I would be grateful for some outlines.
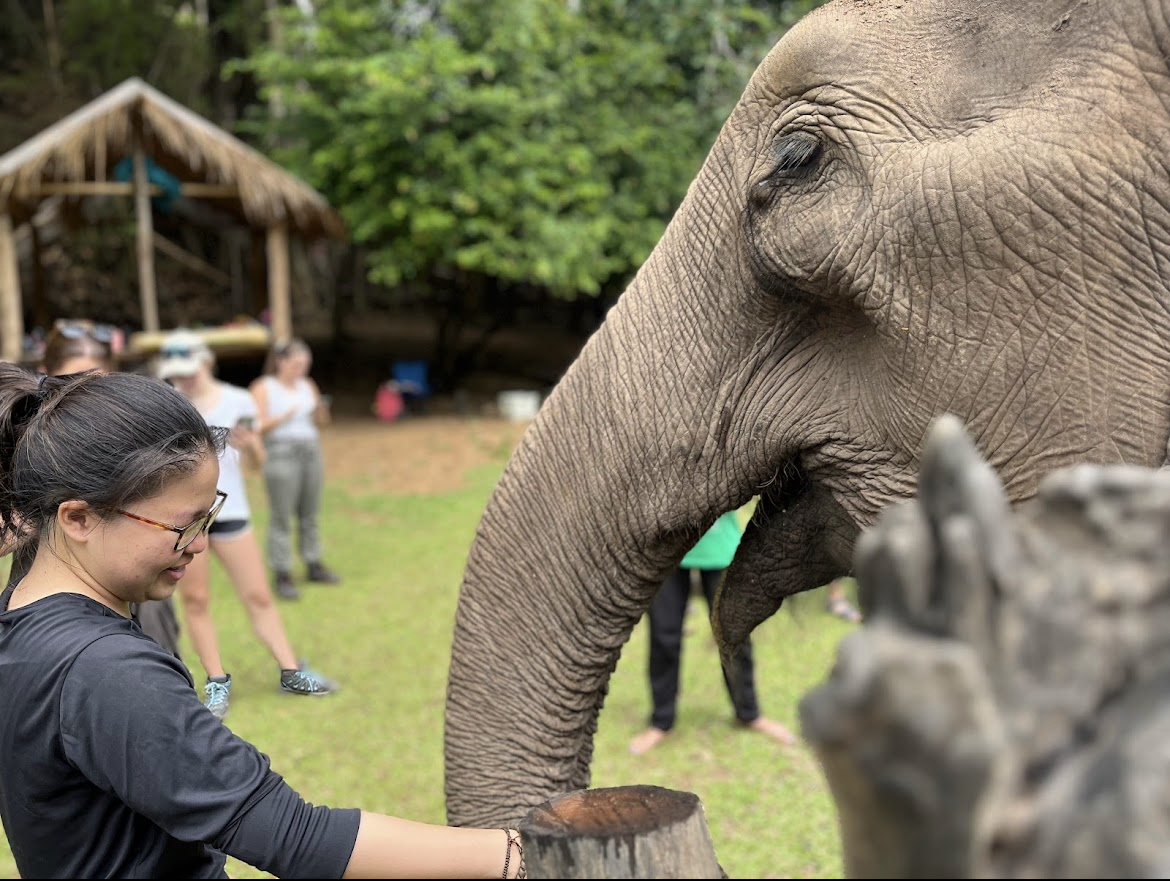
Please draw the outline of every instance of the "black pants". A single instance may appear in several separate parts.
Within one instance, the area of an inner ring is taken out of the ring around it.
[[[683,630],[687,606],[691,591],[690,569],[680,569],[670,575],[660,588],[649,609],[650,640],[649,671],[653,708],[650,721],[652,726],[668,732],[674,726],[680,674]],[[725,667],[723,671],[724,681],[738,720],[745,723],[755,720],[760,714],[754,684],[754,668],[750,640],[743,645],[737,655],[733,677]],[[726,569],[698,570],[708,610],[712,607],[716,591]]]

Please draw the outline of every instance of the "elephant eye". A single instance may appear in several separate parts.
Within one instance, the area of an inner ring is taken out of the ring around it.
[[[783,180],[791,180],[803,176],[816,166],[822,152],[820,140],[813,134],[806,132],[798,132],[778,140],[773,149],[774,161],[772,170],[765,182],[774,184]]]

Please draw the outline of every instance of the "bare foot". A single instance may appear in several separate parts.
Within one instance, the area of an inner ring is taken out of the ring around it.
[[[651,727],[632,738],[629,744],[629,751],[635,755],[639,755],[649,751],[661,743],[667,737],[668,732],[656,727]]]
[[[777,721],[766,717],[760,716],[744,726],[750,729],[762,733],[776,740],[785,745],[790,746],[796,744],[796,738],[784,725]]]

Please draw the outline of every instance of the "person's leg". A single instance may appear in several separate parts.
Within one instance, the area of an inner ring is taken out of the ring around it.
[[[838,578],[830,582],[826,589],[826,606],[830,614],[852,623],[861,623],[861,614],[852,604],[846,596],[843,583],[844,579]]]
[[[218,639],[210,611],[210,565],[209,552],[197,554],[187,566],[178,588],[186,626],[197,655],[207,677],[204,687],[204,704],[218,718],[223,719],[228,712],[230,701],[231,678],[223,669],[218,647]]]
[[[211,537],[211,547],[222,564],[234,589],[244,606],[254,633],[269,650],[281,669],[295,669],[299,667],[297,657],[289,641],[269,586],[261,551],[255,535],[250,526],[245,526],[241,532]]]
[[[210,677],[221,677],[225,675],[219,651],[217,634],[210,611],[210,555],[206,552],[195,555],[187,565],[185,575],[179,582],[178,591],[181,601],[184,621],[193,646],[206,675]]]
[[[341,579],[323,564],[318,520],[324,481],[324,463],[320,447],[315,446],[304,450],[302,460],[303,476],[297,512],[299,528],[299,547],[301,555],[307,566],[307,577],[309,581],[324,583],[338,583]]]
[[[285,599],[295,599],[296,593],[291,574],[293,561],[292,540],[292,519],[296,507],[300,484],[300,470],[293,447],[286,444],[272,444],[268,449],[263,471],[269,506],[269,522],[267,536],[267,553],[269,566],[275,575],[277,592]]]
[[[326,677],[303,667],[292,648],[268,584],[260,548],[251,526],[246,524],[228,533],[212,534],[211,547],[222,564],[234,589],[244,605],[254,632],[269,650],[280,668],[280,687],[283,692],[318,696],[336,691],[336,684]]]
[[[689,570],[677,569],[661,585],[648,611],[649,639],[648,669],[652,702],[650,727],[631,740],[629,750],[636,754],[642,753],[657,745],[673,727],[675,721],[681,662],[683,628],[690,589]]]
[[[320,451],[306,445],[300,450],[299,461],[301,476],[296,512],[298,524],[298,545],[300,556],[306,563],[319,562],[321,557],[318,523],[317,518],[323,484],[323,464]]]
[[[740,646],[735,655],[733,672],[723,667],[722,673],[727,691],[733,705],[736,720],[739,725],[761,732],[785,744],[791,744],[796,740],[784,725],[761,714],[757,698],[754,675],[754,661],[750,638]],[[703,594],[709,610],[713,609],[715,596],[726,569],[700,571]]]
[[[144,633],[151,637],[162,647],[181,661],[182,659],[179,648],[180,628],[172,596],[164,600],[148,601],[136,605],[135,616]]]

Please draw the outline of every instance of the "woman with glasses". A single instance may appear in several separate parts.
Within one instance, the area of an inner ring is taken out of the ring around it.
[[[271,765],[268,757],[205,711],[187,669],[142,632],[130,617],[130,604],[164,599],[173,593],[208,546],[207,530],[230,501],[218,487],[225,430],[212,428],[189,400],[155,378],[117,372],[52,377],[0,363],[0,543],[29,527],[44,536],[28,574],[0,594],[0,818],[21,878],[225,877],[226,853],[276,877],[356,878],[517,877],[525,873],[517,831],[429,825],[366,811],[308,804]]]
[[[44,373],[59,376],[89,371],[109,372],[116,369],[116,359],[122,344],[122,332],[113,326],[82,319],[59,319],[46,338],[39,369]],[[173,601],[169,598],[134,605],[131,610],[143,630],[177,658],[181,658],[179,648],[180,628]],[[36,553],[36,537],[30,535],[27,541],[13,552],[9,574],[9,583],[16,583],[26,573]]]
[[[228,428],[227,444],[220,458],[220,488],[227,493],[227,501],[209,535],[211,550],[222,565],[247,612],[254,633],[266,645],[279,666],[279,688],[284,693],[312,696],[328,695],[337,688],[331,680],[307,668],[296,658],[268,583],[262,552],[250,523],[250,513],[241,464],[241,453],[257,465],[263,464],[265,451],[255,430],[256,406],[248,391],[215,378],[213,371],[215,360],[211,350],[197,333],[180,329],[167,335],[160,348],[157,371],[160,378],[173,384],[196,408],[209,424]],[[216,630],[210,611],[210,558],[203,554],[191,563],[179,589],[187,631],[207,676],[204,688],[206,706],[221,720],[230,706],[232,680],[222,664]]]

